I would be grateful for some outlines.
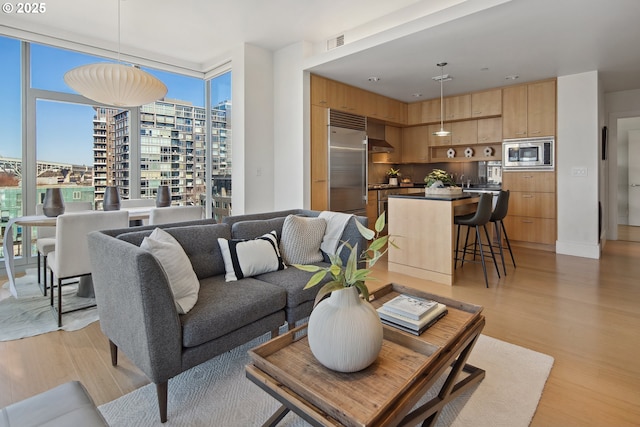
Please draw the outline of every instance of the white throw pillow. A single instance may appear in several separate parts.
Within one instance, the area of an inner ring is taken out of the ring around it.
[[[286,265],[299,264],[308,264],[323,261],[323,255],[320,249],[327,225],[326,219],[314,217],[303,217],[295,215],[288,215],[283,223],[282,234],[280,245],[280,250],[284,261]]]
[[[191,310],[197,301],[199,289],[199,282],[188,257],[179,243],[175,238],[165,231],[157,227],[148,237],[145,237],[140,247],[153,255],[160,264],[166,275],[171,288],[178,313],[184,314]]]
[[[285,267],[278,249],[278,244],[275,230],[260,237],[250,240],[243,240],[235,239],[229,240],[222,238],[218,238],[218,242],[222,253],[225,265],[225,281],[234,281],[260,274],[284,269]]]

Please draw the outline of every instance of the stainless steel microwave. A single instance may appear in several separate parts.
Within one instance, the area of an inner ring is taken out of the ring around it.
[[[509,139],[503,140],[502,165],[504,170],[554,170],[554,137],[540,137],[538,138],[529,138]]]

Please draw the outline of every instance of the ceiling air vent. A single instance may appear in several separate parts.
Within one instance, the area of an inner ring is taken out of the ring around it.
[[[344,45],[344,34],[331,39],[327,40],[327,50],[331,50],[333,49]]]

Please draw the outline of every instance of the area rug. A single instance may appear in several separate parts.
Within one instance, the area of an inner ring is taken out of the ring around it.
[[[0,301],[0,341],[8,341],[42,334],[57,330],[74,331],[85,327],[99,318],[96,307],[69,313],[63,315],[63,326],[59,329],[56,316],[51,308],[49,296],[44,297],[37,283],[37,273],[35,269],[28,269],[26,275],[16,279],[16,287],[19,298],[15,298],[7,291],[2,293],[3,297]],[[77,286],[73,284],[63,286],[63,310],[95,303],[94,298],[81,298],[75,296]],[[8,287],[8,281],[2,287],[4,292]]]
[[[279,403],[245,377],[245,365],[250,362],[247,350],[267,340],[266,335],[179,375],[169,381],[168,420],[166,424],[160,424],[155,387],[150,384],[99,407],[110,426],[217,426],[234,427],[259,426],[280,407]],[[534,414],[553,363],[553,357],[482,335],[479,339],[470,357],[470,363],[486,370],[486,377],[479,384],[448,404],[439,419],[437,426],[511,427],[528,426]],[[277,425],[289,427],[301,427],[309,425],[294,414],[290,413]],[[432,393],[424,397],[423,402],[436,394],[434,386]]]

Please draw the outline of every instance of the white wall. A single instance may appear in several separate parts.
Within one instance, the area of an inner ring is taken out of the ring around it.
[[[245,44],[237,47],[233,50],[232,57],[233,66],[232,115],[233,148],[232,171],[233,188],[232,193],[232,215],[270,211],[274,209],[274,84],[273,52],[251,45]]]
[[[593,258],[600,258],[600,248],[598,230],[598,219],[599,133],[599,80],[597,71],[573,75],[558,77],[558,114],[557,147],[558,159],[556,167],[557,172],[558,236],[556,247],[556,253]],[[573,176],[572,172],[575,167],[587,168],[587,176]]]
[[[276,124],[274,128],[274,139],[275,143],[274,152],[274,205],[276,210],[309,207],[310,203],[310,184],[309,163],[309,152],[310,148],[308,107],[309,103],[309,75],[303,71],[303,61],[310,51],[312,46],[308,43],[297,43],[276,52],[274,56],[274,119]]]

